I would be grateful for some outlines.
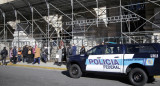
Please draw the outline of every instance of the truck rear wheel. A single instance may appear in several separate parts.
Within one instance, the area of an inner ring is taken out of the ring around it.
[[[129,74],[129,79],[132,84],[136,86],[142,86],[148,81],[148,77],[144,70],[143,70],[140,68],[135,68],[131,70]]]
[[[70,77],[75,78],[80,78],[82,76],[82,72],[79,66],[80,65],[74,64],[70,66],[69,71]]]

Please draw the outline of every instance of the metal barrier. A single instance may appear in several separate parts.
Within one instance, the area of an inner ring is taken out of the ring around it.
[[[126,36],[122,38],[120,37],[111,37],[95,38],[90,38],[80,37],[76,37],[73,39],[63,39],[64,45],[65,46],[69,44],[72,45],[74,43],[77,47],[77,54],[79,54],[80,50],[82,45],[85,46],[86,50],[88,50],[95,46],[100,45],[103,43],[106,44],[110,43],[115,44],[124,44],[128,43],[126,44],[141,43],[160,43],[160,36],[156,35],[158,36],[153,35],[155,36],[150,35],[152,36]],[[36,45],[40,48],[42,49],[47,46],[48,42],[46,41],[40,40],[36,40],[35,44],[34,45],[34,46],[30,44],[33,44],[33,41],[32,43],[29,41],[25,41],[21,42],[20,40],[19,45],[19,46],[22,50],[23,46],[28,45],[34,47]],[[54,57],[55,58],[56,53],[58,50],[57,46],[61,44],[58,43],[62,40],[58,39],[60,40],[54,40],[50,41],[50,53],[51,59],[50,57],[51,61]],[[4,41],[6,42],[1,41],[0,44],[0,50],[4,49],[3,48],[3,47],[7,47],[7,50],[12,47],[17,46],[18,49],[17,43],[19,42],[10,42]]]

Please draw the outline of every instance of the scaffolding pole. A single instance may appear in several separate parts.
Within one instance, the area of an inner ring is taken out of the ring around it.
[[[48,11],[48,28],[47,26],[48,32],[48,60],[52,59],[50,57],[50,29],[49,24],[50,26],[49,22],[50,23],[49,19],[50,13],[50,7],[49,3],[45,0],[46,2],[47,7]]]
[[[32,17],[32,37],[33,39],[33,34],[34,24],[33,20],[34,22],[34,14],[33,7],[31,7]]]
[[[73,2],[74,4],[73,0],[71,0],[72,12],[72,40],[74,38],[73,36],[73,32],[74,26],[73,28],[73,23],[74,17],[73,19],[74,15],[74,8],[73,4],[74,6]],[[74,41],[73,42],[74,44]]]
[[[121,41],[123,45],[123,34],[122,35],[123,31],[123,27],[122,18],[122,4],[121,0],[120,1],[120,22],[121,26],[120,24],[121,30],[121,39],[122,41]]]
[[[154,25],[159,28],[160,28],[160,26],[159,26],[156,24],[152,22],[147,19],[146,19],[143,17],[139,15],[134,12],[133,12],[130,10],[124,7],[122,7],[123,9],[128,11],[132,13],[137,15],[137,16],[150,23]]]
[[[5,26],[6,24],[5,13],[3,11],[4,23],[4,40],[6,43],[6,30]]]
[[[99,5],[98,0],[96,0],[97,4],[97,11],[98,9],[97,14],[97,28],[99,26],[98,23],[99,25],[98,19],[99,21]]]
[[[17,21],[18,19],[17,10],[14,10],[16,21],[15,19],[16,24],[16,28],[14,29],[18,30],[18,50],[19,48],[19,30],[17,25],[18,25]]]
[[[6,27],[5,29],[6,22],[5,24],[6,20],[5,17],[6,19],[5,14],[2,10],[1,8],[0,10],[1,11],[3,18],[3,24],[4,22],[3,27],[4,29],[3,30],[4,34],[3,35],[4,39],[3,37],[4,42],[6,42],[6,33],[5,35],[6,31]]]

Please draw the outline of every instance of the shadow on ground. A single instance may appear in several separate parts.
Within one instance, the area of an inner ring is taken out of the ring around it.
[[[88,78],[94,78],[99,79],[112,80],[118,81],[126,84],[130,85],[129,81],[127,77],[123,76],[119,77],[121,76],[115,76],[107,75],[103,75],[97,74],[89,73],[84,75],[83,76],[83,77]],[[62,71],[62,74],[68,76],[66,77],[70,77],[68,72],[66,71]]]
[[[111,80],[118,81],[124,83],[128,85],[131,85],[129,80],[127,76],[121,75],[105,74],[106,75],[98,74],[89,73],[84,75],[81,77],[90,78],[103,79],[107,80]],[[62,71],[62,74],[68,76],[66,77],[70,77],[68,71]],[[154,80],[152,81],[148,81],[149,84],[153,84],[157,81]]]

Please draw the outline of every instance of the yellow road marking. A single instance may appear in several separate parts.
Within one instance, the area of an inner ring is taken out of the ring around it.
[[[160,78],[160,76],[154,76],[154,78]]]
[[[7,64],[10,66],[14,66],[25,67],[38,68],[48,69],[59,70],[68,70],[66,68],[62,68],[50,67],[40,66],[28,65],[15,64]]]

